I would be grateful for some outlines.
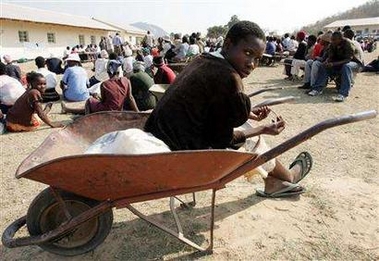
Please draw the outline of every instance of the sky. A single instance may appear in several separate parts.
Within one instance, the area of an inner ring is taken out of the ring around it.
[[[107,21],[124,23],[145,22],[160,26],[167,32],[184,33],[201,32],[205,34],[208,28],[215,25],[225,25],[230,19],[232,15],[237,15],[240,20],[249,20],[255,22],[266,31],[275,31],[280,34],[290,32],[334,14],[340,13],[368,2],[368,0],[247,0],[181,0],[143,0],[139,1],[133,0],[115,1],[81,0],[83,1],[63,0],[40,1],[34,0],[0,0],[5,3],[10,3],[78,15],[93,17]]]

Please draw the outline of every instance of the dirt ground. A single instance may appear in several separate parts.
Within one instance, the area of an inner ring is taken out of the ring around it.
[[[196,256],[194,250],[146,223],[124,209],[114,210],[114,221],[112,230],[105,242],[93,251],[84,255],[71,258],[57,256],[44,251],[37,246],[8,249],[0,244],[0,260],[7,260],[228,260],[379,260],[379,118],[347,125],[327,130],[279,157],[286,166],[302,151],[308,151],[313,155],[314,166],[310,174],[302,183],[308,190],[303,196],[287,199],[265,199],[255,196],[255,189],[262,187],[262,181],[258,176],[253,184],[249,183],[242,177],[228,184],[226,188],[217,192],[214,253],[207,256]],[[273,146],[295,135],[301,131],[323,120],[337,116],[374,109],[379,111],[379,75],[370,73],[361,73],[357,75],[354,87],[348,100],[343,103],[336,103],[330,98],[335,94],[333,88],[328,88],[324,95],[317,97],[309,97],[296,87],[301,84],[284,81],[283,65],[272,67],[258,67],[245,81],[247,92],[263,87],[272,86],[281,86],[285,89],[264,93],[253,98],[254,103],[270,98],[292,95],[298,98],[294,103],[274,106],[275,112],[283,116],[287,123],[287,127],[280,136],[267,137],[268,143]],[[44,125],[36,132],[7,134],[0,136],[1,162],[1,201],[0,232],[16,219],[26,214],[29,205],[33,199],[46,186],[26,179],[15,180],[14,174],[19,164],[54,130]],[[197,194],[198,205],[192,210],[179,210],[179,215],[183,222],[185,232],[198,243],[206,247],[209,237],[208,225],[211,193],[207,191]],[[135,205],[149,216],[173,225],[168,206],[168,198]],[[73,115],[60,114],[60,103],[55,103],[50,117],[55,121],[71,122]],[[24,72],[34,68],[33,63],[20,64]],[[378,48],[374,53],[366,54],[366,61],[370,61],[379,54]],[[27,235],[25,229],[18,235]],[[90,68],[90,64],[85,64],[85,68]],[[190,196],[183,196],[189,200]]]

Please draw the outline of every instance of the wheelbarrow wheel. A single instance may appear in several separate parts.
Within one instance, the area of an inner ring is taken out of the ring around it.
[[[83,254],[94,249],[105,240],[111,229],[113,221],[113,214],[111,209],[98,216],[89,220],[82,224],[76,227],[70,232],[51,242],[44,243],[39,245],[42,249],[55,254],[66,256],[73,256]],[[53,230],[66,221],[67,217],[48,187],[40,193],[33,201],[28,209],[26,222],[29,233],[33,236],[40,235]],[[98,201],[86,198],[68,192],[58,191],[70,215],[74,217],[82,213],[99,204]]]

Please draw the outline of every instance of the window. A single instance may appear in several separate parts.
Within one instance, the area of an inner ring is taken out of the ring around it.
[[[79,45],[85,45],[85,39],[84,35],[79,35]]]
[[[91,44],[96,45],[96,36],[91,35],[90,37],[91,41]]]
[[[55,33],[47,33],[47,42],[50,43],[56,43]]]
[[[27,31],[18,31],[19,38],[19,42],[29,42],[29,36]]]
[[[129,36],[129,42],[132,42],[133,39],[132,36]]]

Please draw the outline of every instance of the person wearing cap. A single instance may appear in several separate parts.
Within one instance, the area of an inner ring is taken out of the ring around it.
[[[10,55],[4,55],[3,58],[6,65],[6,73],[7,75],[16,79],[21,82],[22,75],[21,74],[21,70],[19,66],[14,64],[13,65],[12,59]]]
[[[70,101],[86,101],[89,97],[89,92],[87,88],[89,85],[87,74],[84,68],[81,67],[80,59],[78,53],[72,53],[66,58],[67,66],[68,66],[63,75],[60,85],[62,89],[64,99]]]
[[[98,83],[106,80],[110,78],[109,77],[107,71],[107,66],[109,59],[108,60],[109,56],[108,53],[104,48],[100,53],[100,58],[96,59],[95,64],[95,73],[89,80],[89,85],[90,87]]]
[[[109,79],[101,83],[100,89],[101,93],[101,97],[90,97],[87,101],[85,106],[85,110],[86,114],[98,112],[103,111],[122,111],[124,107],[124,103],[127,99],[131,110],[138,112],[139,110],[137,105],[132,94],[132,89],[131,85],[129,81],[126,77],[119,77],[119,69],[122,65],[121,61],[114,60],[110,60],[107,66],[107,71]]]
[[[128,46],[124,49],[125,57],[123,60],[122,68],[124,76],[128,78],[130,78],[130,77],[133,72],[133,63],[135,62],[135,58],[131,55],[133,54],[132,49]]]
[[[293,75],[291,73],[292,64],[293,60],[305,60],[305,57],[307,49],[307,43],[304,41],[306,34],[304,31],[299,31],[296,36],[296,41],[298,42],[298,46],[295,53],[294,54],[292,59],[285,59],[284,64],[285,62],[285,73],[287,76],[286,80],[293,80],[295,79]]]
[[[144,62],[137,61],[133,63],[133,72],[130,77],[130,81],[133,88],[132,91],[133,96],[137,104],[138,108],[142,111],[149,110],[154,108],[156,104],[156,100],[154,96],[150,93],[149,89],[154,83],[153,79],[145,72]],[[129,107],[128,100],[124,105],[125,109]]]
[[[153,58],[153,64],[157,69],[156,73],[154,75],[154,80],[155,84],[172,84],[174,81],[176,77],[175,73],[173,72],[171,68],[170,68],[164,63],[163,58],[162,56],[158,56]]]
[[[331,39],[331,32],[326,32],[328,33],[325,33],[319,37],[319,43],[322,47],[320,51],[318,53],[318,49],[315,48],[313,55],[313,59],[309,59],[306,63],[304,71],[303,85],[298,87],[300,89],[307,89],[307,90],[312,88],[313,87],[311,86],[327,84],[323,82],[322,83],[322,79],[318,78],[318,72],[320,67],[323,67],[323,61],[325,61],[326,60]]]
[[[57,78],[55,73],[48,70],[45,65],[46,65],[46,61],[45,60],[42,56],[39,56],[35,58],[35,63],[38,69],[37,68],[36,72],[41,74],[45,77],[46,81],[46,89],[42,94],[43,102],[49,102],[56,101],[60,99],[60,97],[55,88],[56,88],[57,84]]]

